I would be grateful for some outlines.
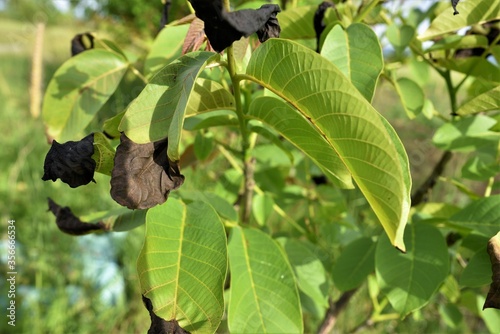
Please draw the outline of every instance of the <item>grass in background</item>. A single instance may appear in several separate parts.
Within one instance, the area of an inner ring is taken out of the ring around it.
[[[126,234],[93,235],[82,239],[64,234],[58,230],[53,214],[48,212],[47,197],[53,198],[59,205],[71,207],[76,216],[117,206],[109,196],[109,178],[99,174],[95,176],[97,183],[74,189],[61,182],[42,181],[44,158],[50,147],[46,139],[41,119],[32,119],[29,110],[29,86],[35,31],[34,25],[3,19],[0,23],[0,57],[0,132],[3,136],[0,152],[0,209],[2,232],[9,218],[16,220],[16,252],[17,287],[16,300],[16,328],[7,326],[6,321],[1,322],[0,333],[94,333],[145,332],[149,326],[149,317],[141,302],[135,267],[136,258],[142,243],[142,229]],[[43,53],[44,75],[44,89],[55,71],[70,55],[70,41],[75,34],[93,29],[86,26],[50,26],[46,28]],[[87,255],[98,258],[113,254],[118,270],[117,279],[125,278],[125,289],[120,298],[112,303],[102,298],[102,293],[106,288],[99,285],[99,277],[91,277],[87,263],[81,260]],[[7,292],[1,291],[0,306],[7,306]],[[108,248],[95,249],[96,245],[103,245]],[[2,233],[4,241],[6,234]]]

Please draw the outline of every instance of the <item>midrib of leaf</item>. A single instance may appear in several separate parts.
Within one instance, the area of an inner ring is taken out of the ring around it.
[[[258,313],[264,332],[267,332],[264,321],[262,317],[262,314],[256,293],[255,283],[253,277],[253,273],[251,269],[250,262],[248,255],[247,241],[243,232],[243,230],[240,231],[240,232],[242,236],[242,244],[244,249],[245,263],[247,267],[247,271],[249,274],[250,279],[251,283],[252,292],[254,297],[255,302]]]

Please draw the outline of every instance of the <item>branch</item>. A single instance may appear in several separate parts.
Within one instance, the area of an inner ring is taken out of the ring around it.
[[[335,325],[337,318],[339,314],[346,306],[357,290],[358,289],[354,289],[343,293],[339,299],[334,303],[329,297],[329,307],[326,312],[324,318],[320,327],[318,331],[319,334],[326,334],[332,332],[333,328]]]
[[[425,197],[428,193],[436,185],[436,181],[443,172],[447,164],[452,158],[452,153],[449,151],[445,151],[439,161],[434,168],[432,172],[425,182],[415,191],[411,198],[411,206],[416,206],[424,201]]]

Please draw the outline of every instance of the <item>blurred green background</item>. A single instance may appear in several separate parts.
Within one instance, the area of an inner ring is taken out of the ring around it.
[[[100,35],[108,35],[124,48],[146,49],[158,30],[162,6],[161,1],[100,1],[108,5],[98,6],[98,1],[41,1],[37,0],[7,1],[0,1],[0,130],[3,139],[0,154],[0,198],[2,266],[5,260],[7,220],[14,219],[16,228],[16,268],[17,272],[16,297],[16,328],[8,326],[3,315],[0,324],[0,333],[145,333],[149,327],[149,316],[142,304],[136,272],[136,259],[140,249],[144,232],[142,227],[129,232],[74,237],[61,233],[55,224],[53,214],[47,211],[47,197],[54,198],[61,206],[69,206],[77,216],[117,206],[109,196],[109,178],[97,173],[95,177],[97,183],[74,189],[60,182],[42,182],[44,156],[49,149],[41,119],[30,112],[30,102],[37,92],[30,90],[32,62],[36,39],[37,23],[44,23],[42,87],[42,93],[56,69],[70,57],[70,42],[75,34],[90,31],[98,31]],[[432,131],[439,124],[428,124],[409,121],[400,105],[399,98],[388,83],[381,83],[374,102],[376,108],[388,118],[402,138],[409,155],[415,185],[419,185],[426,177],[431,167],[440,157],[440,152],[431,145]],[[447,109],[447,101],[439,97],[446,93],[440,81],[431,79],[427,81],[426,92],[438,108]],[[453,186],[440,184],[432,195],[441,200],[459,204],[461,198]],[[355,298],[338,325],[348,327],[359,312],[365,312],[366,305],[358,305]],[[3,266],[0,274],[2,290],[0,297],[0,307],[5,310],[8,304],[5,280],[6,271]],[[173,1],[171,20],[183,15],[187,10],[184,1]],[[449,163],[448,175],[453,175],[462,163]],[[419,329],[415,321],[410,321],[407,328]],[[359,293],[366,294],[366,288]],[[411,76],[411,65],[408,69]]]

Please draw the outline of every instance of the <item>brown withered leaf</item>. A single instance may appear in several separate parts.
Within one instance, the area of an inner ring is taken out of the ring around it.
[[[87,32],[86,33],[78,34],[71,40],[71,52],[72,56],[74,56],[80,53],[89,49],[93,49],[94,47],[94,37],[91,33]],[[89,40],[86,44],[84,40],[85,38]]]
[[[182,49],[182,53],[183,55],[189,52],[198,50],[206,39],[205,34],[203,21],[196,17],[191,23],[186,36]]]
[[[247,9],[231,12],[227,12],[224,8],[222,0],[189,0],[195,10],[196,16],[204,21],[206,35],[215,51],[220,52],[242,37],[247,37],[257,32],[262,43],[270,37],[279,37],[280,29],[276,16],[280,11],[280,6],[268,4],[262,6],[258,9]]]
[[[45,181],[50,180],[55,181],[59,178],[63,182],[68,184],[72,188],[87,184],[94,180],[93,178],[96,166],[96,162],[92,158],[94,151],[94,135],[93,133],[78,141],[69,141],[61,145],[57,141],[53,140],[52,145],[46,156],[44,164],[44,174],[41,179]]]
[[[114,167],[112,171],[111,184],[111,196],[118,203],[131,209],[146,209],[165,202],[170,191],[176,189],[182,185],[184,181],[184,176],[180,174],[178,163],[169,160],[167,155],[168,139],[161,140],[153,143],[141,144],[134,143],[122,132],[120,139],[120,143],[117,148],[114,160]]]
[[[69,207],[61,207],[50,198],[48,198],[48,206],[50,211],[55,215],[56,219],[56,223],[59,229],[63,232],[72,235],[84,235],[96,231],[100,230],[107,231],[107,227],[103,222],[99,222],[94,224],[83,222],[77,217],[74,215]]]
[[[173,319],[169,321],[164,320],[163,318],[159,317],[155,314],[153,310],[153,306],[151,300],[143,295],[142,298],[144,304],[148,311],[150,315],[151,321],[151,325],[148,331],[148,334],[190,334],[190,332],[186,330],[179,326],[177,320]]]
[[[493,308],[500,309],[500,232],[493,237],[488,241],[487,251],[490,257],[490,261],[492,266],[492,282],[484,304],[483,306],[483,310],[487,308]]]

